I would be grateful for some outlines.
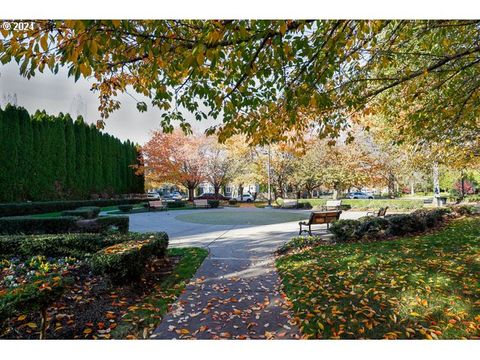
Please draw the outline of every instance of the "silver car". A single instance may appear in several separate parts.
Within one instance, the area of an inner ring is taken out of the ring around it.
[[[374,199],[373,195],[363,192],[352,192],[347,195],[347,197],[350,199]]]
[[[148,192],[147,195],[147,199],[150,200],[160,200],[160,196],[159,193],[155,192]]]

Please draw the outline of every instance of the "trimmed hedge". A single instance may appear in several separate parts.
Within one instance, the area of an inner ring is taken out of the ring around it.
[[[312,209],[312,207],[313,207],[311,203],[307,201],[303,202],[298,202],[296,206],[297,209]]]
[[[167,208],[181,208],[186,206],[186,203],[183,201],[176,201],[172,202],[167,202],[166,204]]]
[[[98,252],[92,256],[89,262],[94,272],[100,274],[108,276],[113,283],[118,284],[125,284],[137,280],[144,272],[147,261],[152,257],[164,257],[168,246],[168,237],[166,233],[148,233],[141,235],[141,239],[134,240],[108,247]]]
[[[120,205],[119,204],[118,209],[121,211],[126,213],[130,212],[133,208],[133,205]]]
[[[18,216],[29,215],[77,209],[77,208],[82,207],[94,206],[99,207],[115,206],[125,204],[136,204],[144,201],[144,199],[101,199],[99,200],[81,200],[59,201],[39,202],[17,203],[8,203],[0,204],[0,217],[11,216]]]
[[[229,199],[228,201],[229,205],[237,205],[238,201],[237,199],[233,198],[234,199]]]
[[[220,201],[218,200],[208,200],[207,202],[211,208],[218,208],[220,204]]]
[[[93,233],[105,233],[113,230],[117,230],[121,233],[127,233],[129,229],[129,216],[104,216],[93,219],[84,219],[74,216],[64,216],[48,218],[36,218],[27,216],[25,217],[14,217],[0,218],[0,235],[27,234],[52,234],[88,232]]]
[[[77,222],[80,218],[76,216],[66,216],[47,218],[35,218],[26,216],[24,217],[14,217],[0,218],[0,235],[13,234],[34,234],[57,233],[65,233],[74,232],[77,228]]]
[[[129,229],[129,216],[103,216],[95,219],[87,220],[81,220],[77,222],[78,232],[83,232],[104,233],[117,230],[121,233],[127,233]]]
[[[111,234],[107,236],[100,234],[85,233],[83,234],[60,234],[38,235],[16,235],[0,236],[0,258],[8,258],[14,256],[26,257],[40,255],[47,257],[69,257],[82,258],[89,254],[92,254],[104,248],[112,245],[134,239],[136,236],[119,234]]]
[[[388,206],[390,210],[413,210],[418,209],[423,207],[423,200],[411,199],[341,199],[342,201],[342,210],[347,210],[347,207],[343,208],[343,206],[350,206],[351,209],[364,210],[377,210],[383,207]],[[305,202],[309,202],[312,206],[317,207],[325,206],[328,199],[299,199],[299,203]]]
[[[62,212],[62,216],[78,216],[85,219],[91,219],[95,218],[99,215],[101,208],[99,207],[89,206],[91,207],[81,207],[74,210],[66,210]],[[131,205],[125,205],[128,206],[133,206]]]
[[[431,210],[422,209],[409,214],[388,215],[384,218],[372,217],[364,217],[357,220],[340,220],[331,224],[330,229],[334,236],[336,241],[341,242],[357,241],[363,239],[382,239],[386,237],[401,236],[422,232],[429,228],[433,228],[443,221],[452,213],[452,209],[448,208],[439,208]],[[453,211],[454,215],[458,213]]]

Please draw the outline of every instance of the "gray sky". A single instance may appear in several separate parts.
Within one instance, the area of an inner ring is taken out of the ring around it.
[[[58,74],[54,75],[47,69],[42,73],[37,72],[35,77],[29,80],[19,75],[19,66],[14,62],[4,65],[0,65],[0,105],[4,106],[3,97],[9,94],[16,94],[17,100],[17,105],[25,107],[32,115],[37,109],[44,110],[51,114],[72,113],[72,118],[76,116],[75,112],[79,110],[87,122],[92,123],[99,119],[97,94],[90,91],[92,82],[81,78],[75,83],[73,77],[68,78],[66,69],[60,70]],[[144,144],[149,139],[151,131],[159,128],[161,111],[150,106],[149,100],[135,94],[135,97],[140,101],[145,101],[149,106],[148,111],[143,113],[138,112],[135,100],[123,93],[118,98],[121,102],[121,108],[113,113],[106,121],[105,131],[123,140],[129,139],[140,144]],[[200,122],[192,120],[192,126],[195,130],[202,131],[212,124],[212,121]]]

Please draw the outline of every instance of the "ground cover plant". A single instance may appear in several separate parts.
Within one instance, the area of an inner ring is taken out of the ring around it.
[[[480,217],[468,217],[454,220],[445,228],[438,232],[426,235],[367,243],[348,243],[307,248],[294,254],[278,257],[276,264],[282,279],[284,292],[292,302],[293,310],[305,338],[334,338],[441,339],[480,338],[480,265],[478,261],[480,254]]]

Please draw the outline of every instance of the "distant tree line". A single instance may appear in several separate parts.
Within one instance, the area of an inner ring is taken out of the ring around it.
[[[144,179],[136,174],[131,165],[137,165],[138,153],[136,145],[128,140],[124,142],[108,134],[100,132],[95,126],[85,123],[80,116],[74,122],[69,114],[49,115],[44,111],[38,111],[32,116],[23,108],[7,105],[0,113],[0,201],[5,202],[30,200],[35,201],[62,199],[87,199],[93,194],[143,193]]]

